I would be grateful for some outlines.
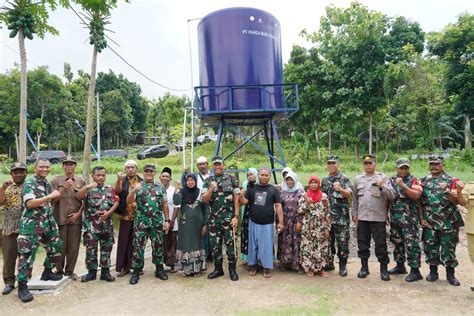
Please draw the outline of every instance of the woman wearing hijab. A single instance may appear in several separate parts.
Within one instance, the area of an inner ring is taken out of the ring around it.
[[[330,252],[330,245],[329,241],[330,237],[331,218],[328,197],[320,189],[320,179],[315,176],[311,176],[308,181],[309,188],[305,195],[303,195],[299,201],[298,213],[303,215],[302,235],[300,247],[300,260],[301,264],[308,276],[314,276],[315,273],[319,273],[323,277],[328,277],[329,273],[323,270],[329,260]]]
[[[286,185],[281,192],[281,199],[283,211],[284,225],[283,231],[280,235],[280,247],[279,252],[280,269],[292,269],[298,271],[303,271],[300,265],[300,254],[301,230],[303,219],[303,215],[298,213],[299,200],[305,195],[304,189],[297,188],[297,183],[298,179],[296,174],[292,170],[286,174],[285,181]]]
[[[293,172],[291,168],[289,167],[285,167],[282,171],[282,175],[283,181],[281,185],[281,190],[285,190],[287,189],[287,185],[285,179],[286,179],[286,175],[290,172]],[[300,189],[304,190],[304,186],[298,181],[297,180],[295,184],[297,189]]]
[[[208,208],[201,198],[201,191],[197,187],[197,178],[193,173],[187,173],[185,185],[181,191],[179,191],[179,182],[176,183],[176,190],[174,196],[174,205],[180,205],[181,207],[178,216],[178,225],[177,262],[177,271],[183,270],[184,276],[200,276],[202,270],[206,269],[206,254],[202,237],[206,233],[209,214]]]
[[[249,205],[242,205],[241,232],[241,252],[240,256],[245,265],[247,260],[248,250],[248,241],[249,209]],[[243,189],[247,190],[249,188],[254,186],[254,184],[258,184],[257,178],[258,174],[258,170],[255,168],[249,168],[247,171],[247,180],[244,181],[242,185]]]

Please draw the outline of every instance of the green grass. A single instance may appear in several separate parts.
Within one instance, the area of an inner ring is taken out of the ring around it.
[[[303,306],[286,306],[270,309],[237,311],[236,315],[282,315],[322,315],[320,316],[332,315],[337,307],[336,301],[331,294],[315,287],[294,287],[291,292],[304,296],[308,296],[308,302]]]

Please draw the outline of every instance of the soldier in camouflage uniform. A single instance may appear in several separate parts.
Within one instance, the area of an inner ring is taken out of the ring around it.
[[[115,279],[110,273],[110,268],[111,262],[110,258],[114,242],[114,230],[111,215],[118,208],[119,200],[112,186],[105,184],[106,174],[105,168],[101,166],[95,166],[92,171],[92,176],[93,182],[83,187],[77,194],[77,198],[84,201],[85,206],[83,216],[83,243],[86,249],[86,257],[85,262],[88,273],[81,278],[81,282],[87,282],[96,279],[98,264],[97,256],[99,243],[100,245],[100,260],[101,274],[100,279],[109,282],[115,281]]]
[[[326,271],[334,270],[334,256],[336,253],[336,245],[337,247],[337,255],[339,259],[339,274],[343,277],[347,276],[347,271],[346,267],[349,254],[350,222],[349,209],[349,199],[352,194],[352,187],[349,178],[339,171],[339,156],[332,155],[327,157],[327,167],[329,172],[329,176],[323,178],[321,186],[321,190],[329,197],[331,217],[332,221],[330,231],[331,237],[330,241],[331,251],[329,262],[325,268]]]
[[[59,280],[63,277],[52,272],[55,263],[61,255],[62,246],[62,242],[59,236],[58,227],[53,215],[53,206],[51,201],[60,197],[60,192],[56,190],[52,191],[51,187],[46,178],[50,171],[50,161],[39,158],[35,164],[35,175],[23,183],[22,194],[24,208],[19,225],[19,235],[17,239],[19,257],[17,278],[19,285],[18,294],[20,299],[24,302],[28,302],[33,300],[33,295],[27,290],[27,280],[31,278],[32,268],[40,242],[44,244],[47,254],[44,263],[44,270],[40,280]]]
[[[430,273],[425,280],[432,282],[438,280],[438,265],[443,264],[446,269],[447,280],[451,285],[458,286],[461,284],[455,277],[455,268],[458,264],[455,253],[456,246],[459,241],[459,227],[465,226],[456,204],[463,206],[467,204],[462,192],[464,184],[444,171],[444,160],[442,156],[433,155],[429,157],[429,165],[431,174],[421,180],[421,185],[423,189],[421,198],[421,202],[423,209],[423,218],[422,222],[423,232],[423,243],[426,261],[430,266]]]
[[[138,283],[139,279],[139,274],[144,265],[144,252],[147,239],[150,238],[152,249],[152,262],[156,265],[155,277],[166,281],[168,277],[164,271],[163,264],[164,234],[163,229],[167,234],[170,227],[170,223],[167,196],[165,189],[160,183],[155,183],[154,179],[156,170],[155,165],[144,165],[144,181],[135,185],[127,196],[127,203],[130,204],[136,203],[136,211],[134,219],[134,228],[132,262],[133,273],[130,279],[130,284],[134,285]],[[163,217],[164,215],[165,221],[163,226]]]
[[[410,273],[404,280],[410,282],[421,280],[423,278],[419,270],[421,253],[420,246],[420,236],[418,224],[421,216],[419,210],[417,201],[421,195],[421,188],[416,177],[410,175],[410,161],[405,158],[401,158],[396,161],[397,174],[389,179],[394,190],[395,196],[394,200],[390,203],[390,239],[395,246],[394,253],[394,259],[397,265],[387,273],[391,274],[406,274],[405,261],[407,260],[411,269]]]
[[[214,262],[214,271],[208,275],[208,279],[213,279],[224,275],[222,266],[223,262],[222,243],[225,243],[229,267],[229,274],[232,281],[238,281],[238,276],[236,269],[236,256],[232,231],[232,227],[237,228],[239,215],[239,196],[240,190],[238,181],[234,176],[224,173],[224,163],[222,157],[218,156],[212,158],[214,174],[206,179],[202,190],[203,194],[203,201],[210,204],[211,209],[209,217],[209,233]]]

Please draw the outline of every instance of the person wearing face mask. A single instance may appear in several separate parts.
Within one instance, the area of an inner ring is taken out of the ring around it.
[[[245,265],[247,261],[248,251],[248,236],[249,214],[249,205],[242,205],[241,226],[241,252],[240,257]],[[247,171],[247,180],[243,181],[242,188],[246,190],[258,183],[257,179],[258,175],[258,170],[255,168],[249,168]]]
[[[389,262],[386,237],[386,223],[388,219],[388,208],[389,204],[394,198],[394,192],[388,177],[376,171],[376,157],[370,153],[362,157],[364,173],[359,175],[355,179],[351,213],[353,222],[357,224],[357,233],[358,255],[361,260],[361,268],[358,274],[358,278],[366,278],[369,274],[368,260],[370,255],[371,238],[375,244],[375,254],[380,264],[380,276],[383,281],[390,281],[387,267]]]
[[[459,228],[465,225],[457,206],[458,205],[464,206],[468,203],[462,193],[465,184],[453,177],[444,171],[444,160],[443,156],[433,155],[429,157],[429,164],[430,174],[421,180],[422,192],[421,199],[421,203],[423,210],[423,218],[421,224],[423,228],[423,245],[426,261],[430,268],[430,272],[426,279],[429,283],[438,280],[438,265],[443,264],[446,270],[446,276],[448,283],[454,286],[459,286],[460,283],[455,276],[455,269],[458,264],[456,257],[456,247],[459,241]]]
[[[300,247],[300,258],[301,264],[308,276],[314,276],[317,272],[322,278],[326,278],[330,275],[324,269],[329,260],[330,253],[330,237],[331,217],[329,205],[329,201],[327,195],[320,190],[320,179],[315,176],[310,176],[308,180],[309,188],[305,195],[300,198],[299,203],[298,213],[303,215],[302,236]]]
[[[281,201],[283,213],[284,226],[282,232],[279,236],[279,254],[278,258],[280,262],[280,269],[283,270],[291,269],[303,273],[304,271],[300,264],[300,253],[301,231],[303,220],[303,215],[298,213],[299,201],[305,193],[304,190],[297,188],[298,177],[292,170],[286,174],[285,180],[286,186],[281,191]]]
[[[249,229],[248,256],[249,276],[255,276],[257,272],[257,263],[261,264],[263,268],[263,275],[266,279],[271,277],[271,270],[273,270],[273,247],[274,235],[275,213],[278,217],[277,232],[281,233],[283,226],[283,216],[280,197],[279,190],[269,183],[271,176],[271,170],[266,167],[260,167],[258,175],[258,183],[240,193],[240,202],[245,205],[249,205]]]

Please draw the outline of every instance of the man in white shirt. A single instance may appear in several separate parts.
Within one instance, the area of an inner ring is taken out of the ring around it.
[[[198,158],[196,163],[198,170],[197,174],[196,174],[198,182],[197,183],[197,188],[202,189],[204,181],[208,178],[211,174],[208,167],[208,161],[206,157],[202,156]]]
[[[165,257],[164,263],[165,261],[166,266],[171,267],[171,271],[172,273],[176,272],[174,268],[176,261],[176,251],[178,231],[178,225],[177,221],[172,221],[170,224],[170,231],[165,236],[165,246],[164,253]],[[168,202],[169,211],[169,215],[170,219],[176,218],[174,215],[179,207],[173,204],[173,196],[175,191],[175,187],[170,185],[172,177],[172,171],[169,167],[164,167],[162,171],[160,176],[160,180],[162,184],[166,190]]]

